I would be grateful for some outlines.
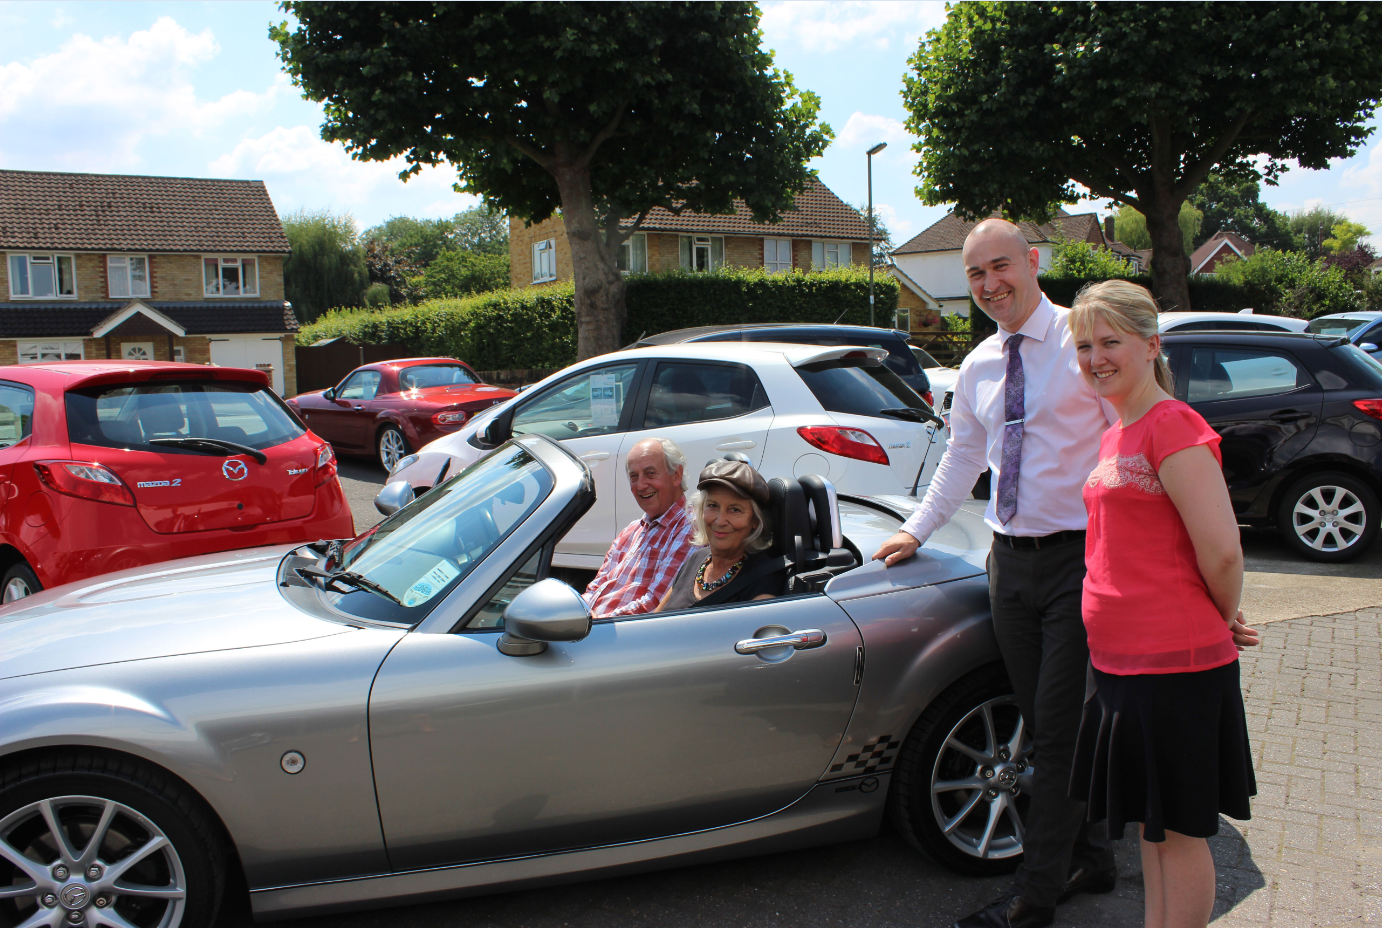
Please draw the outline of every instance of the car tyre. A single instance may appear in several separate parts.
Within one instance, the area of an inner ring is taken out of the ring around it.
[[[380,462],[388,474],[392,472],[398,461],[412,452],[404,435],[396,426],[389,425],[382,429],[378,438],[378,455]]]
[[[1029,759],[1030,743],[1004,669],[996,663],[970,674],[941,694],[922,714],[905,741],[898,758],[889,799],[890,816],[896,828],[910,844],[945,867],[965,875],[992,876],[1012,872],[1022,859],[1023,820],[1029,804],[1033,769]]]
[[[42,590],[42,585],[31,568],[25,562],[21,561],[9,567],[0,583],[0,604],[6,604],[24,598]]]
[[[1380,512],[1377,494],[1363,481],[1340,471],[1309,475],[1293,484],[1282,497],[1277,514],[1277,526],[1289,547],[1306,558],[1319,562],[1338,563],[1352,560],[1367,551],[1378,533]]]
[[[118,755],[90,751],[31,758],[0,771],[0,883],[9,892],[24,884],[33,884],[35,895],[0,898],[0,924],[23,925],[45,909],[83,913],[81,924],[127,924],[143,928],[207,928],[214,923],[222,901],[229,859],[219,827],[187,788],[156,769]],[[54,834],[54,822],[66,837],[59,841]]]

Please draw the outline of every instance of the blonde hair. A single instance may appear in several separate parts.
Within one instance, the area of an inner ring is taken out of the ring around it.
[[[1116,279],[1086,284],[1077,294],[1070,312],[1069,325],[1077,340],[1090,338],[1096,319],[1101,320],[1117,331],[1147,340],[1159,335],[1158,321],[1159,307],[1154,297],[1146,288],[1123,280]],[[1173,378],[1165,357],[1159,352],[1154,363],[1154,376],[1159,387],[1168,394],[1174,394]]]
[[[740,497],[749,503],[757,523],[755,528],[745,540],[745,549],[747,553],[757,553],[771,548],[772,538],[765,513],[758,503],[750,497]],[[694,526],[691,540],[693,544],[700,546],[707,545],[709,537],[704,514],[704,507],[707,496],[705,491],[697,490],[690,494],[690,509]]]

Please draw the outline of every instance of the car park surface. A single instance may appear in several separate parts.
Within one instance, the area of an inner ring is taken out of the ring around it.
[[[779,599],[592,623],[575,592],[545,575],[554,542],[593,500],[590,470],[559,444],[535,434],[518,439],[346,545],[283,546],[195,558],[50,590],[7,608],[0,623],[0,702],[11,707],[0,740],[0,785],[0,811],[0,870],[21,915],[39,914],[44,892],[80,884],[86,894],[73,911],[108,905],[136,924],[204,924],[222,832],[232,840],[257,915],[323,911],[561,881],[870,836],[891,800],[894,826],[930,855],[963,872],[1006,872],[1019,854],[1026,746],[989,625],[984,561],[989,535],[978,518],[963,513],[904,565],[858,562],[901,524],[908,501],[839,498],[819,479],[773,479],[769,516],[792,577]],[[95,844],[80,848],[53,841],[47,821],[72,823],[73,843],[94,833],[143,846],[123,882]],[[419,783],[486,783],[463,802],[437,803]],[[1013,788],[995,791],[973,785],[981,761],[1012,769]],[[494,778],[494,751],[504,752],[504,777]],[[102,712],[85,710],[98,691]]]
[[[300,394],[287,402],[319,436],[331,442],[339,453],[355,456],[376,456],[385,469],[392,469],[399,459],[430,442],[459,428],[478,412],[515,395],[515,391],[484,384],[469,366],[453,358],[409,358],[364,365],[348,374],[337,387]]]
[[[685,451],[691,473],[727,452],[741,452],[766,478],[816,474],[830,480],[840,492],[861,495],[923,493],[944,450],[945,436],[930,408],[884,364],[884,349],[764,343],[699,342],[639,348],[603,355],[566,368],[504,403],[481,413],[459,430],[404,459],[389,480],[405,480],[420,492],[437,484],[439,479],[478,460],[511,435],[537,432],[559,440],[591,467],[599,494],[593,507],[557,547],[558,566],[597,569],[619,529],[642,515],[625,486],[624,459],[638,441],[652,437],[671,438]]]
[[[330,446],[306,430],[271,391],[264,372],[175,363],[76,361],[0,367],[0,554],[3,558],[3,599],[7,602],[42,589],[117,570],[197,554],[351,534],[352,517],[336,477],[336,462]]]

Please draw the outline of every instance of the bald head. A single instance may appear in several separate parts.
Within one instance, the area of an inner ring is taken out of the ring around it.
[[[1001,218],[989,218],[978,224],[967,236],[963,250],[963,262],[974,302],[1007,332],[1014,333],[1020,329],[1041,301],[1041,294],[1037,280],[1039,269],[1037,250],[1028,243],[1025,236],[1015,224]]]

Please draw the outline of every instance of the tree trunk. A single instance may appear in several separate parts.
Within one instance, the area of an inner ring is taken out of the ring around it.
[[[1179,224],[1180,203],[1167,193],[1147,197],[1139,196],[1146,208],[1146,223],[1153,250],[1152,262],[1153,290],[1162,311],[1189,311],[1191,307],[1188,283],[1189,259],[1184,250],[1184,242]]]
[[[554,171],[560,197],[563,221],[572,257],[575,313],[577,324],[577,361],[617,350],[622,347],[621,335],[626,316],[624,279],[618,268],[616,250],[606,246],[595,207],[589,170],[582,167],[558,167]]]

